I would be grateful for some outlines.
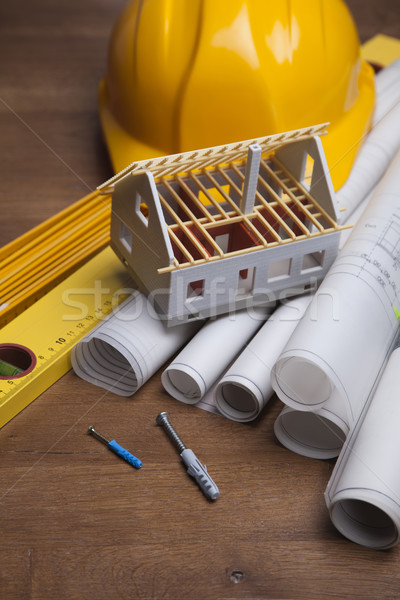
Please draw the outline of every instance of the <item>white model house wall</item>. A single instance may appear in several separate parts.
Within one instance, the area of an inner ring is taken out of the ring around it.
[[[139,288],[147,295],[153,291],[165,290],[169,288],[170,282],[170,273],[159,274],[158,269],[174,263],[174,256],[158,197],[154,180],[151,173],[144,172],[133,175],[130,174],[115,185],[112,201],[111,234],[111,246],[118,256],[127,266]],[[145,214],[142,211],[144,203],[149,213]]]
[[[134,278],[171,325],[190,319],[204,318],[255,305],[266,304],[280,297],[298,294],[313,287],[323,278],[337,254],[340,230],[337,226],[338,215],[332,186],[319,138],[311,137],[276,149],[274,162],[287,171],[295,185],[286,182],[283,188],[278,177],[262,158],[253,212],[245,216],[240,209],[246,166],[245,162],[211,166],[193,173],[187,172],[155,181],[151,172],[130,173],[116,183],[114,190],[111,232],[112,245],[117,254],[126,262]],[[239,227],[251,237],[248,247],[230,250],[223,234],[218,236],[214,232]],[[319,208],[306,208],[301,223],[294,212],[302,207],[295,190],[310,192]],[[273,227],[264,221],[265,203],[275,221]],[[292,201],[280,204],[283,189],[294,196]],[[202,202],[193,203],[192,195],[203,196]],[[219,199],[215,200],[209,192],[213,189],[218,191]],[[306,166],[312,164],[312,173],[306,174]],[[259,223],[269,227],[264,234]],[[269,199],[277,206],[269,208]]]
[[[340,223],[340,216],[334,190],[325,156],[323,150],[322,143],[319,137],[315,136],[297,143],[288,144],[280,148],[276,151],[276,157],[280,160],[291,173],[293,177],[309,190],[311,195],[316,201],[336,222]],[[307,173],[307,162],[309,168],[312,173]]]
[[[317,283],[323,278],[336,257],[340,233],[332,233],[325,236],[312,238],[305,243],[301,241],[290,243],[291,253],[289,257],[287,247],[279,246],[224,259],[223,266],[217,261],[170,272],[169,287],[152,291],[152,296],[156,305],[167,317],[170,324],[177,324],[187,319],[211,317],[247,307],[263,305],[311,290],[316,289]]]

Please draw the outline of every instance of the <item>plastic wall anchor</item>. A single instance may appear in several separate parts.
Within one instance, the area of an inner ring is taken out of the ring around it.
[[[191,449],[185,449],[180,455],[184,463],[188,468],[187,473],[193,477],[205,495],[212,500],[216,500],[219,496],[219,489],[208,473],[206,466],[202,465]]]
[[[142,462],[136,457],[117,443],[115,440],[111,440],[108,445],[111,450],[130,464],[134,467],[138,469],[142,467]]]

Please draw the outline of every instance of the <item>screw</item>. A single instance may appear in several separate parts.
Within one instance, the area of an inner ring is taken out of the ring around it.
[[[108,440],[101,434],[95,430],[93,426],[89,426],[88,431],[88,433],[92,434],[94,437],[106,445],[109,445],[109,440]]]
[[[175,447],[178,451],[180,455],[186,448],[185,444],[182,441],[171,424],[169,420],[169,412],[163,412],[158,414],[156,418],[156,423],[162,427],[165,431]]]
[[[208,473],[205,465],[202,465],[192,450],[186,448],[185,444],[182,441],[169,421],[169,412],[161,412],[156,418],[156,423],[162,427],[165,431],[175,447],[178,451],[181,457],[183,462],[187,468],[187,473],[196,480],[197,483],[205,495],[212,500],[216,500],[219,496],[219,492],[218,488]]]
[[[119,456],[124,460],[136,468],[141,468],[142,462],[132,454],[121,446],[114,440],[109,441],[101,434],[95,430],[93,426],[88,427],[88,433],[92,435],[97,439],[103,443],[111,450]]]

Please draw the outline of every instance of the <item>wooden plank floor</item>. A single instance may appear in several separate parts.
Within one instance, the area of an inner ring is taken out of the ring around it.
[[[322,496],[333,467],[333,461],[315,461],[298,456],[281,447],[273,436],[273,423],[281,407],[278,400],[273,400],[256,423],[241,425],[172,400],[163,392],[158,373],[133,397],[127,400],[85,383],[70,372],[0,431],[0,600],[169,599],[181,600],[276,599],[396,599],[400,597],[400,548],[384,552],[372,551],[345,540],[331,524]],[[112,175],[98,124],[96,101],[98,80],[104,75],[108,38],[113,22],[126,2],[122,0],[35,0],[14,0],[0,6],[0,210],[0,243],[4,244],[79,198]],[[187,476],[175,450],[155,423],[156,414],[167,409],[184,442],[206,463],[222,494],[217,502],[210,504]],[[350,0],[362,41],[379,32],[400,37],[400,12],[398,0]],[[143,469],[136,471],[87,434],[89,424],[133,450],[143,461]]]

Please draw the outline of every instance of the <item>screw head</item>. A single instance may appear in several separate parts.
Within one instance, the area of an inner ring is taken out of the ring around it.
[[[167,420],[168,420],[169,414],[169,412],[165,411],[166,412],[162,412],[157,415],[156,420],[157,425],[160,425]]]

